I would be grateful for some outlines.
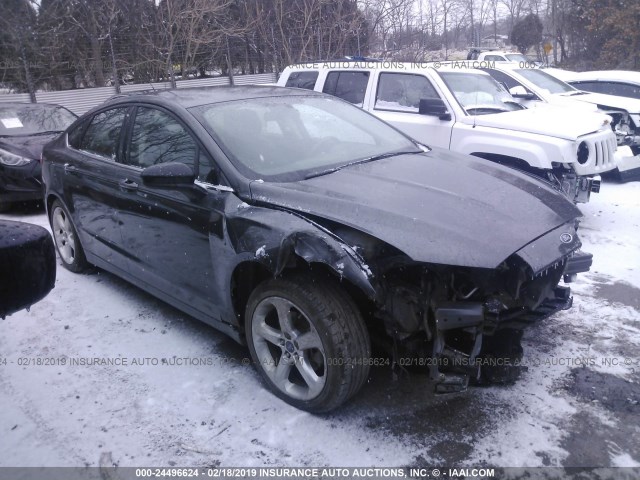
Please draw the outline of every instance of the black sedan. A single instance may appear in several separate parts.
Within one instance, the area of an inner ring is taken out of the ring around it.
[[[312,92],[272,87],[170,90],[115,98],[85,115],[44,150],[43,167],[47,207],[59,255],[65,268],[80,273],[89,263],[114,273],[246,344],[269,389],[292,405],[314,412],[330,411],[355,395],[367,379],[371,366],[390,362],[427,366],[438,393],[464,391],[469,383],[512,378],[502,362],[494,370],[487,360],[505,357],[512,362],[521,356],[520,339],[523,327],[572,305],[568,287],[557,285],[590,268],[591,255],[581,253],[576,230],[579,210],[552,186],[526,174],[469,157],[421,145],[375,117],[339,99]],[[371,341],[390,347],[390,356],[372,357]]]
[[[0,211],[4,211],[10,208],[13,202],[42,199],[43,191],[41,180],[41,172],[40,159],[43,146],[63,131],[77,119],[76,115],[63,107],[55,105],[38,104],[3,103],[0,106]]]

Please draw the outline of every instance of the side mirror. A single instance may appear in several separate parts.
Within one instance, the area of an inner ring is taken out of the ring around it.
[[[508,90],[512,97],[516,98],[520,98],[528,100],[532,100],[536,98],[536,97],[533,93],[527,92],[527,91],[523,86],[517,85]]]
[[[153,165],[144,169],[141,174],[142,179],[145,185],[161,187],[172,187],[192,185],[195,179],[195,175],[191,167],[185,164],[177,162],[171,162],[169,163]]]
[[[452,119],[451,114],[449,113],[443,100],[438,98],[431,99],[421,99],[419,103],[419,114],[423,115],[438,116],[439,120],[443,120],[447,121]]]

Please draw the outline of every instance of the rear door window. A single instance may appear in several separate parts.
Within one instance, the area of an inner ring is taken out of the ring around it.
[[[303,71],[301,72],[292,72],[288,78],[285,86],[288,87],[300,88],[312,90],[314,89],[316,81],[318,77],[318,71]]]
[[[105,111],[97,114],[93,117],[84,134],[78,144],[81,150],[98,155],[104,158],[113,161],[117,160],[119,149],[120,135],[125,117],[128,109],[120,107]]]
[[[334,95],[358,106],[362,107],[364,103],[364,99],[369,78],[369,72],[355,71],[336,71],[328,73],[324,86],[323,92],[329,94]]]

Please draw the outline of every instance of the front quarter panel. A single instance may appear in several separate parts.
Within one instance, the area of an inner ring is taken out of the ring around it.
[[[296,214],[283,210],[241,204],[235,212],[227,216],[227,226],[229,239],[236,253],[235,265],[248,261],[257,261],[274,275],[280,274],[285,268],[294,266],[297,261],[301,260],[309,264],[322,263],[334,271],[336,275],[349,281],[357,287],[369,298],[376,299],[377,293],[373,285],[373,276],[369,268],[350,246],[340,241],[336,236]]]
[[[571,145],[569,141],[527,133],[466,124],[458,123],[454,129],[451,142],[457,152],[467,154],[487,153],[508,156],[525,161],[530,167],[542,169],[552,169],[552,162],[571,163],[575,162],[575,158],[571,154]]]

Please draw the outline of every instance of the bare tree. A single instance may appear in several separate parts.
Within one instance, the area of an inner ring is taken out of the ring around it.
[[[38,55],[35,37],[36,15],[31,5],[25,0],[9,0],[0,6],[0,59],[4,67],[3,77],[7,79],[21,90],[29,93],[32,102],[36,102],[35,91],[34,69]]]
[[[508,16],[509,20],[509,33],[513,30],[515,23],[519,21],[522,13],[526,4],[527,0],[501,0],[502,3],[506,8],[509,14]]]

